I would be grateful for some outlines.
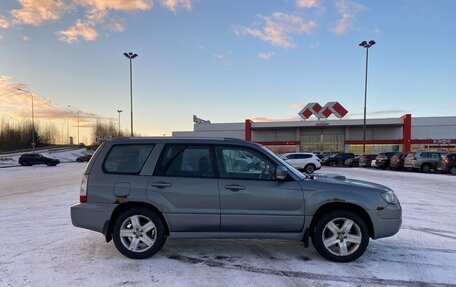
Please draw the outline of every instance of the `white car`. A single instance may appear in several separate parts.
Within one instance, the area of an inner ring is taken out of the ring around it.
[[[292,166],[301,171],[305,171],[307,173],[312,173],[316,170],[320,169],[321,167],[320,159],[314,154],[312,153],[297,152],[295,153],[288,153],[281,155],[282,159],[283,159]]]

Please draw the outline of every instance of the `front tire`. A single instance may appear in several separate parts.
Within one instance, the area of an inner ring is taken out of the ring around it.
[[[449,173],[453,175],[456,175],[456,167],[452,167],[449,169]]]
[[[369,241],[369,233],[365,222],[356,214],[350,211],[344,210],[336,210],[323,215],[317,222],[315,226],[315,231],[313,235],[313,242],[315,247],[319,254],[330,261],[339,262],[350,262],[362,256],[367,248]]]
[[[132,208],[122,213],[115,221],[113,232],[113,240],[116,247],[120,253],[129,258],[134,259],[143,259],[151,257],[160,250],[166,241],[166,237],[164,225],[162,221],[158,215],[150,209],[142,208]]]

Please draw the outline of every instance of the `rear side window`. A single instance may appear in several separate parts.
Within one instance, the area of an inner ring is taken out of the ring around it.
[[[298,154],[296,155],[297,159],[305,159],[310,158],[313,156],[309,154]]]
[[[103,164],[103,172],[110,174],[139,174],[143,166],[154,147],[154,145],[114,145],[109,152]]]
[[[210,146],[174,145],[167,145],[165,148],[160,161],[154,174],[157,176],[190,177],[214,177],[213,161],[212,159]]]

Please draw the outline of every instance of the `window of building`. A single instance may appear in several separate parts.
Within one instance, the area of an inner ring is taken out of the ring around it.
[[[139,174],[144,164],[154,147],[154,145],[114,145],[109,152],[103,164],[103,169],[105,173],[116,174]]]
[[[218,147],[216,150],[220,173],[221,178],[238,179],[254,179],[273,180],[275,177],[275,164],[263,155],[247,148],[239,147]]]
[[[167,145],[165,148],[157,167],[155,175],[162,176],[185,177],[214,177],[213,162],[211,155],[211,150],[209,146],[175,145]]]

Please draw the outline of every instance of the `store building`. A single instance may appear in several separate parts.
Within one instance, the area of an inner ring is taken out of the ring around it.
[[[323,119],[275,122],[256,122],[249,119],[242,123],[194,123],[194,131],[182,132],[173,132],[173,136],[198,137],[227,137],[238,138],[261,143],[277,153],[300,151],[309,151],[319,153],[352,152],[356,154],[362,153],[363,135],[363,119]],[[366,126],[366,153],[374,153],[394,151],[438,150],[456,152],[456,117],[413,117],[410,113],[398,118],[367,119]]]

